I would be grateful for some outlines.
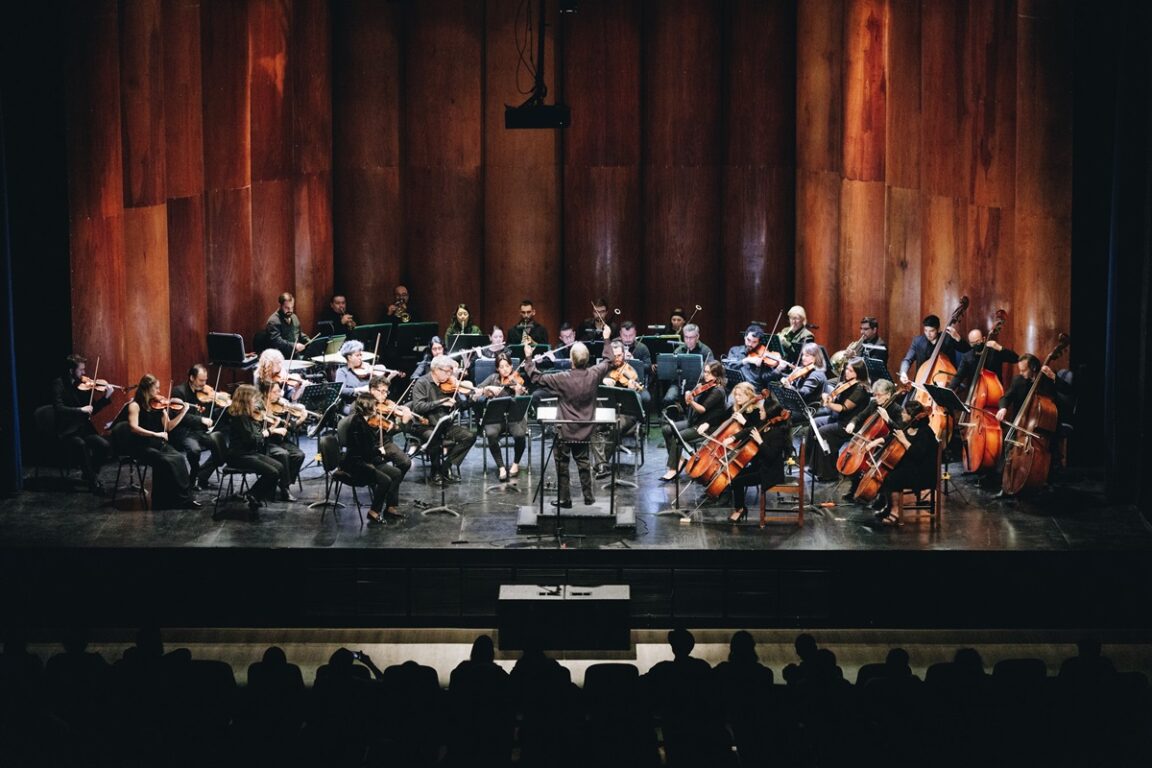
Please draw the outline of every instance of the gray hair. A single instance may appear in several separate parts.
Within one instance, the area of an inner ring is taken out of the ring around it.
[[[875,394],[881,393],[885,394],[889,394],[896,388],[893,382],[887,379],[880,379],[872,384],[872,393]]]
[[[571,348],[569,356],[572,366],[576,368],[584,368],[588,365],[590,354],[587,346],[582,342],[575,342]]]
[[[694,323],[689,323],[682,327],[682,333],[699,333],[700,329],[698,325]]]
[[[348,340],[343,343],[339,351],[340,355],[346,358],[353,354],[363,352],[364,348],[364,344],[360,341],[352,339],[354,340]]]
[[[445,355],[439,355],[434,357],[431,361],[430,367],[433,369],[448,370],[453,370],[457,364],[453,359]]]

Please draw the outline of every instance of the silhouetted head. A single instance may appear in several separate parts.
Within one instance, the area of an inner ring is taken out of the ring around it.
[[[909,655],[905,649],[897,647],[889,650],[885,660],[885,664],[889,671],[901,674],[911,674]]]
[[[695,639],[691,632],[683,628],[678,628],[668,632],[668,642],[672,649],[673,653],[676,658],[681,658],[689,656],[695,645]]]
[[[267,648],[263,655],[262,660],[265,664],[281,666],[287,663],[286,655],[283,649],[277,646]]]
[[[353,652],[346,648],[342,647],[333,652],[329,659],[329,666],[333,668],[338,668],[344,670],[351,668],[355,660]]]
[[[755,641],[752,635],[748,631],[740,630],[733,634],[730,641],[730,650],[728,658],[729,662],[744,663],[754,663],[758,661],[758,657],[755,648]]]
[[[954,656],[953,663],[957,668],[969,674],[980,675],[984,675],[984,666],[982,658],[977,650],[973,648],[962,648],[957,650]]]
[[[813,635],[806,633],[802,633],[796,637],[794,645],[797,656],[804,661],[813,661],[818,649],[818,645]]]
[[[490,663],[494,661],[495,655],[493,639],[487,635],[481,635],[477,637],[472,646],[470,657],[471,661],[476,662]]]

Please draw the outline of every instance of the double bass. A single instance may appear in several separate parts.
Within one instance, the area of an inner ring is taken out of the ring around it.
[[[995,417],[996,406],[1005,393],[998,375],[984,368],[989,349],[988,342],[996,340],[1007,318],[1005,311],[1001,309],[996,311],[995,322],[989,333],[977,362],[977,366],[966,402],[968,421],[962,425],[962,435],[965,445],[965,467],[967,471],[974,472],[995,467],[999,460],[1002,448],[1002,430],[999,422]]]
[[[969,299],[966,295],[961,298],[960,303],[945,327],[939,332],[932,355],[918,368],[913,379],[916,390],[915,399],[923,404],[930,412],[930,425],[940,441],[947,443],[950,439],[950,413],[936,406],[924,386],[929,384],[946,387],[956,372],[955,366],[949,356],[941,354],[947,333],[946,328],[957,326],[963,317],[969,305]]]
[[[1035,373],[1030,389],[1015,418],[1005,434],[1005,458],[1002,475],[1002,486],[1004,493],[1012,495],[1042,486],[1046,483],[1051,463],[1051,440],[1059,425],[1057,406],[1052,397],[1038,392],[1038,385],[1043,376],[1042,369],[1061,356],[1070,343],[1070,336],[1060,333],[1057,345],[1041,364],[1041,369]]]

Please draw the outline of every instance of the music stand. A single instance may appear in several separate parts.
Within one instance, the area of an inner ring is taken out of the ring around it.
[[[925,384],[924,388],[934,403],[948,412],[949,428],[946,432],[951,434],[951,427],[956,421],[955,413],[967,413],[971,410],[957,397],[955,392],[949,388],[931,384]],[[941,475],[943,480],[942,491],[947,496],[950,492],[949,488],[951,480],[947,467],[951,460],[949,449],[950,440],[943,445]]]
[[[870,344],[862,344],[862,356],[866,359],[876,359],[883,363],[887,362],[889,354],[888,348],[882,345]]]
[[[454,412],[449,412],[439,418],[426,440],[422,443],[419,450],[429,457],[430,445],[437,442],[437,450],[442,449],[442,441],[443,435],[447,430],[449,425],[453,422]],[[434,513],[443,513],[458,517],[460,516],[459,512],[446,504],[446,485],[442,483],[440,487],[441,491],[441,501],[440,505],[423,509],[421,515],[427,515]]]
[[[658,511],[657,516],[675,515],[685,521],[691,518],[692,510],[675,506],[679,501],[681,494],[680,483],[681,467],[677,466],[674,477],[674,487],[675,493],[673,506],[669,508]],[[680,443],[682,450],[681,462],[686,464],[696,451],[686,442],[681,434],[680,430],[666,412],[662,412],[662,416],[672,429],[676,439]]]
[[[379,349],[384,350],[388,348],[392,339],[392,332],[393,324],[389,323],[373,324],[359,325],[347,334],[348,338],[359,341],[365,345],[366,350],[374,348],[376,344],[377,335],[380,339]]]
[[[482,347],[490,344],[490,337],[486,334],[455,334],[447,343],[445,347],[445,354]]]
[[[670,354],[674,353],[675,348],[683,344],[682,339],[676,335],[650,335],[639,338],[639,341],[645,345],[654,357],[657,357],[664,354]]]
[[[299,402],[309,411],[321,413],[321,418],[312,428],[306,431],[306,435],[311,438],[317,437],[320,433],[324,424],[328,422],[331,414],[341,402],[340,392],[343,386],[338,382],[323,382],[305,387]]]
[[[486,426],[497,425],[501,427],[497,440],[511,422],[509,415],[515,404],[513,397],[504,396],[489,399],[486,403],[479,427],[482,433]],[[485,494],[498,489],[506,492],[511,479],[507,481],[485,487]],[[522,412],[522,417],[526,410],[526,405]],[[519,491],[514,486],[513,491]],[[488,450],[486,445],[483,450]]]
[[[600,385],[597,391],[597,398],[607,400],[608,406],[617,413],[617,417],[622,416],[630,416],[635,419],[637,428],[644,422],[645,416],[639,393],[631,389],[620,387]],[[623,436],[619,432],[619,421],[616,420],[616,437],[611,464],[611,478],[608,484],[601,485],[602,489],[614,488],[618,486],[625,487],[638,488],[637,483],[627,480],[618,479],[616,469]]]
[[[699,354],[685,353],[662,353],[657,356],[657,378],[662,381],[670,381],[676,383],[683,381],[693,383],[699,380],[703,367],[703,356]]]
[[[207,336],[207,350],[210,364],[246,370],[254,368],[258,359],[258,354],[245,351],[244,340],[240,334],[234,333],[209,332]]]
[[[868,373],[869,379],[873,383],[882,379],[886,379],[890,381],[894,381],[893,376],[887,368],[886,361],[886,356],[883,358],[867,356],[863,358]]]
[[[511,358],[515,358],[523,360],[525,356],[523,344],[507,344],[504,351]],[[533,344],[533,355],[542,355],[551,350],[551,345],[546,344]]]
[[[792,420],[795,421],[797,414],[802,414],[807,418],[812,435],[826,453],[829,453],[826,442],[820,435],[814,421],[812,410],[799,394],[793,389],[775,382],[769,382],[768,387],[781,405],[792,414]],[[809,471],[809,499],[815,499],[815,474]],[[799,482],[804,482],[802,477]]]
[[[390,351],[393,356],[390,367],[411,371],[430,346],[432,338],[437,335],[439,331],[438,324],[434,322],[412,322],[393,325]]]

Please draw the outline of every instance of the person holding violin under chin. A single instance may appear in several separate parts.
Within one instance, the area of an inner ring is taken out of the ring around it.
[[[391,370],[382,365],[368,365],[363,362],[364,344],[357,340],[349,340],[344,342],[339,351],[346,361],[346,365],[335,370],[334,381],[341,384],[340,398],[350,405],[359,393],[368,391],[370,380],[376,376],[382,376],[389,384],[396,375],[402,375],[400,371]]]
[[[459,408],[468,406],[471,394],[475,389],[471,382],[457,378],[457,363],[450,357],[439,355],[431,360],[428,374],[416,380],[412,386],[411,409],[414,413],[427,419],[429,425],[414,428],[413,432],[426,442],[431,435],[439,420],[454,413]],[[451,474],[454,467],[458,473],[459,466],[475,442],[476,435],[459,424],[451,424],[446,430],[442,429],[433,443],[428,446],[428,457],[431,467],[431,479],[435,484],[442,485],[460,481]]]
[[[647,412],[651,403],[651,395],[644,386],[644,374],[638,372],[629,360],[633,359],[630,355],[626,344],[623,339],[614,340],[605,348],[606,357],[610,364],[608,372],[601,382],[603,386],[625,388],[636,392],[639,397],[642,410]],[[610,430],[604,427],[593,442],[593,451],[596,456],[595,474],[599,477],[605,477],[611,473],[611,467],[607,460],[615,455],[616,446],[609,436]],[[617,416],[617,435],[621,436],[631,434],[637,425],[636,417],[622,413]],[[641,371],[646,372],[647,368],[641,363]]]
[[[169,443],[170,434],[188,414],[189,409],[185,401],[161,395],[159,379],[151,374],[145,374],[139,382],[132,401],[127,405],[127,422],[129,435],[128,448],[137,460],[147,463],[153,469],[153,509],[197,507],[201,505],[193,499],[191,493],[189,468],[184,455]]]
[[[265,380],[260,383],[259,389],[265,413],[274,416],[278,421],[268,429],[264,444],[264,452],[283,466],[285,471],[281,475],[281,484],[279,488],[279,500],[287,502],[296,501],[290,490],[292,484],[297,481],[304,459],[304,452],[288,436],[289,430],[302,424],[307,417],[304,407],[295,404],[283,397],[283,392],[279,383]]]
[[[837,479],[836,462],[840,449],[851,437],[845,426],[867,406],[871,396],[868,386],[868,370],[863,358],[857,356],[846,363],[843,372],[841,382],[829,392],[822,394],[822,412],[814,418],[815,425],[831,451],[826,455],[819,448],[819,440],[813,435],[809,435],[807,454],[811,470],[818,480],[827,481]]]
[[[824,387],[827,380],[826,367],[823,353],[818,344],[810,342],[802,347],[797,366],[788,374],[782,378],[781,383],[797,392],[807,405],[813,407],[821,406]]]
[[[344,445],[345,452],[340,463],[340,468],[351,476],[356,484],[369,485],[372,489],[372,498],[367,518],[370,523],[379,524],[383,522],[383,516],[404,517],[399,511],[399,487],[404,474],[396,467],[389,465],[384,449],[386,432],[392,427],[391,421],[378,412],[378,401],[372,393],[362,392],[356,396],[347,429]]]
[[[662,430],[668,455],[667,470],[659,480],[666,482],[673,480],[681,467],[681,440],[693,446],[703,441],[708,433],[727,418],[726,396],[724,387],[725,375],[723,364],[713,359],[704,366],[701,384],[683,395],[688,415],[687,419],[664,423]]]
[[[520,470],[519,464],[526,447],[527,413],[521,421],[505,425],[499,424],[489,424],[483,427],[489,451],[493,458],[498,471],[499,480],[503,481],[518,476]],[[514,369],[510,358],[505,351],[496,356],[497,363],[495,371],[477,386],[482,398],[516,397],[528,394],[524,379]],[[513,437],[514,451],[513,461],[510,467],[506,467],[499,445],[500,436],[506,433]]]
[[[398,469],[401,481],[411,467],[411,458],[393,441],[393,434],[409,428],[413,425],[426,427],[428,420],[415,415],[409,407],[397,404],[389,398],[389,380],[386,376],[375,375],[369,380],[368,393],[374,397],[376,404],[376,413],[386,419],[385,423],[376,425],[383,427],[378,436],[384,458]]]
[[[277,426],[279,419],[262,409],[258,387],[245,384],[236,388],[228,409],[227,428],[229,437],[228,466],[258,475],[258,480],[251,487],[246,497],[250,512],[250,521],[258,521],[257,510],[266,501],[271,499],[278,486],[287,487],[288,483],[286,466],[265,453],[265,440],[270,434],[272,428]]]
[[[181,400],[189,405],[190,411],[172,431],[169,443],[183,453],[189,464],[194,486],[206,490],[209,481],[217,466],[210,452],[207,460],[201,465],[201,453],[212,451],[208,433],[217,418],[223,415],[231,400],[227,393],[217,392],[208,385],[208,369],[202,364],[196,363],[189,369],[186,381],[173,388],[172,397]]]
[[[114,386],[86,376],[87,359],[80,354],[71,354],[65,360],[65,366],[61,376],[53,380],[51,387],[55,427],[56,433],[71,461],[79,466],[84,481],[92,493],[99,495],[103,493],[103,486],[98,477],[100,467],[115,454],[108,440],[98,434],[91,421],[92,414],[108,405]]]

